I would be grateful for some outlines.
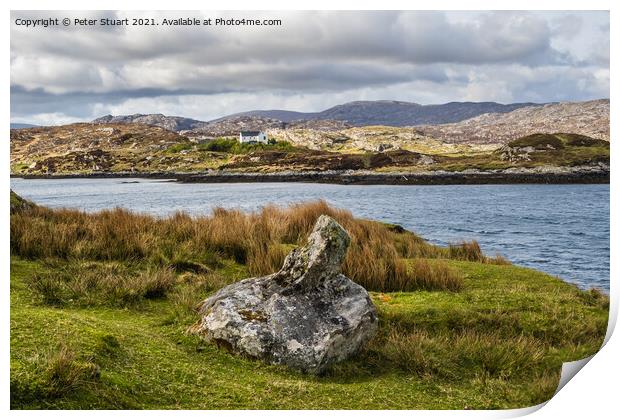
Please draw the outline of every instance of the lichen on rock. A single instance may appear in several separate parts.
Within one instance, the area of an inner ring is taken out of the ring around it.
[[[341,273],[341,265],[350,242],[349,234],[333,219],[324,215],[319,217],[305,246],[294,250],[287,256],[281,270],[268,276],[246,279],[225,287],[203,302],[200,307],[201,318],[193,330],[206,339],[225,346],[234,352],[276,364],[282,364],[303,372],[318,374],[333,363],[343,360],[358,351],[376,332],[378,320],[375,308],[366,290]]]

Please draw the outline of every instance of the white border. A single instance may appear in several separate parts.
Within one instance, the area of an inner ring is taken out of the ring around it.
[[[325,415],[358,418],[373,418],[387,416],[394,418],[469,418],[474,419],[515,417],[534,412],[530,418],[543,419],[574,418],[610,418],[617,415],[617,387],[620,371],[620,363],[618,359],[620,344],[617,334],[610,335],[617,319],[619,294],[617,282],[618,264],[612,262],[620,257],[617,251],[618,237],[618,228],[614,218],[617,213],[617,173],[612,169],[611,180],[611,285],[610,290],[612,302],[607,344],[560,392],[545,405],[519,410],[491,411],[391,411],[383,412],[365,411],[332,412],[298,411],[293,413],[282,411],[272,412],[252,411],[248,412],[224,411],[211,412],[197,411],[165,412],[161,411],[139,412],[113,412],[100,411],[85,413],[76,411],[70,412],[42,412],[12,411],[8,414],[15,418],[27,418],[34,416],[73,418],[81,418],[85,415],[94,418],[106,418],[110,415],[137,418],[164,418],[172,415],[194,418],[216,417],[220,419],[236,418],[242,416],[249,418],[268,416],[275,418],[284,418],[293,415],[299,418],[314,418]],[[220,0],[205,2],[182,0],[171,2],[139,0],[131,2],[116,0],[86,2],[71,0],[49,2],[29,0],[19,1],[10,0],[4,3],[9,7],[2,10],[2,29],[5,64],[2,68],[2,132],[9,133],[10,107],[9,101],[10,71],[10,9],[19,10],[113,10],[117,9],[134,10],[342,10],[406,9],[427,10],[611,10],[611,74],[616,74],[613,69],[618,67],[614,47],[618,47],[617,13],[620,7],[618,2],[598,0],[580,1],[506,0],[501,2],[486,0],[471,0],[467,2],[455,0],[438,0],[415,3],[411,1],[385,0],[376,3],[330,0],[301,1],[265,0],[259,3],[250,1]],[[2,376],[1,391],[2,411],[9,410],[9,222],[9,142],[7,135],[1,145],[4,158],[0,173],[4,182],[0,197],[0,225],[4,240],[1,245],[2,271],[2,325],[1,332]],[[617,160],[617,115],[614,99],[618,97],[616,79],[611,78],[611,106],[612,168]]]

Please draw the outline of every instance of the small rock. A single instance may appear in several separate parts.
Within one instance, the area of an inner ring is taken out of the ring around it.
[[[349,234],[333,219],[324,215],[319,217],[305,247],[293,250],[286,258],[281,270],[274,274],[262,277],[246,279],[225,287],[202,303],[199,311],[202,317],[192,330],[205,338],[238,353],[276,364],[282,364],[303,372],[318,374],[334,362],[343,360],[358,351],[376,332],[378,321],[376,310],[366,290],[341,273],[341,265],[350,242]]]

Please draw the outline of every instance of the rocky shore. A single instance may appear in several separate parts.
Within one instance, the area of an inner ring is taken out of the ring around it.
[[[251,182],[304,182],[361,185],[447,185],[470,184],[589,184],[610,182],[610,166],[600,164],[591,166],[560,167],[546,166],[534,168],[516,168],[504,170],[491,170],[483,171],[471,169],[459,172],[438,171],[416,172],[392,172],[386,173],[367,171],[283,171],[270,173],[214,171],[199,173],[161,172],[104,172],[31,175],[10,175],[16,177],[28,179],[96,178],[139,178],[168,179],[172,181],[191,183],[228,183]]]

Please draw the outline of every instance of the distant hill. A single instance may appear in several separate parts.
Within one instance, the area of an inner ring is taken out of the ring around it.
[[[225,116],[207,122],[178,116],[168,116],[161,114],[139,114],[115,116],[107,115],[92,121],[96,123],[139,123],[161,127],[173,131],[195,131],[210,132],[215,127],[219,127],[224,123],[230,122],[229,126],[239,125],[238,121],[243,121],[245,125],[253,126],[258,125],[263,121],[269,121],[269,127],[295,122],[324,120],[339,121],[351,126],[385,125],[398,127],[427,124],[433,125],[457,122],[487,113],[504,113],[525,107],[543,105],[531,103],[518,103],[505,105],[493,102],[454,102],[438,105],[424,105],[408,102],[380,100],[382,101],[358,101],[341,104],[320,112],[300,112],[285,110],[257,110],[238,113]],[[256,120],[254,124],[251,123],[252,119]]]
[[[415,133],[405,135],[433,139],[454,144],[502,144],[523,136],[536,133],[575,133],[609,141],[609,98],[591,101],[541,104],[521,103],[504,105],[492,102],[455,102],[439,105],[421,105],[407,102],[391,101],[358,101],[336,106],[317,113],[303,113],[283,110],[253,111],[232,115],[207,122],[182,117],[159,114],[137,114],[125,116],[104,116],[93,121],[99,124],[143,124],[160,127],[193,138],[208,138],[237,135],[242,130],[265,130],[276,138],[282,137],[305,145],[344,142],[349,135],[341,131],[354,127],[369,127],[371,132],[375,133],[374,126],[414,127]],[[394,143],[390,137],[374,135],[372,148],[380,146],[374,144],[380,138],[387,144]],[[412,129],[399,128],[406,133]]]
[[[321,119],[317,117],[320,113],[310,113],[282,110],[256,110],[237,113],[218,118],[209,122],[214,123],[229,119],[241,117],[254,117],[274,119],[287,123],[288,122],[299,120],[312,120]]]
[[[520,108],[508,113],[493,113],[481,115],[473,118],[455,123],[439,125],[424,125],[415,127],[421,134],[447,142],[454,143],[481,144],[505,143],[520,137],[538,133],[573,133],[607,141],[610,141],[610,99],[601,99],[592,101],[555,103],[542,106]]]
[[[38,126],[33,124],[19,123],[10,123],[10,129],[16,129],[31,128],[36,127]]]
[[[528,106],[541,106],[541,104],[529,103],[517,103],[505,105],[493,102],[453,102],[437,105],[421,105],[416,103],[397,101],[378,100],[380,101],[356,101],[338,105],[320,112],[307,113],[281,110],[259,110],[239,113],[217,119],[220,121],[231,117],[246,116],[256,116],[277,119],[287,123],[296,120],[333,120],[342,121],[354,126],[380,125],[393,126],[408,126],[426,124],[441,124],[457,122],[487,113],[504,113]]]
[[[172,131],[192,130],[200,127],[205,124],[205,122],[189,118],[174,116],[166,116],[162,114],[134,114],[132,115],[125,115],[117,116],[107,115],[93,120],[93,123],[102,124],[123,124],[134,123],[160,127]]]

